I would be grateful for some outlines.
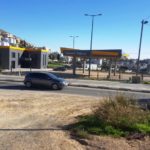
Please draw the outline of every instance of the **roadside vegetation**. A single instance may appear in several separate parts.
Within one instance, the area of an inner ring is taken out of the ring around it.
[[[49,62],[48,64],[48,68],[51,68],[60,67],[64,65],[64,63],[58,62]]]
[[[97,107],[93,112],[92,114],[85,116],[80,116],[78,122],[72,126],[71,131],[72,135],[82,138],[88,138],[90,134],[99,135],[109,135],[115,137],[124,137],[128,138],[132,136],[133,137],[140,137],[149,136],[150,134],[150,110],[141,107],[134,99],[126,97],[122,95],[119,95],[113,98],[110,97],[106,99],[101,103]]]
[[[150,84],[150,81],[145,81],[142,83],[146,84]]]

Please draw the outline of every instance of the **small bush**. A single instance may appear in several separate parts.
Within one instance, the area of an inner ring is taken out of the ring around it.
[[[133,129],[135,124],[144,123],[142,124],[147,124],[150,117],[150,113],[147,111],[142,110],[139,105],[138,106],[132,98],[128,98],[122,95],[118,95],[120,96],[116,96],[115,99],[110,99],[112,98],[107,99],[95,110],[94,115],[100,120],[104,123],[115,127],[118,128],[126,129],[131,130]]]
[[[134,133],[140,133],[150,135],[150,111],[148,110],[142,110],[140,106],[138,105],[134,99],[126,97],[122,95],[119,95],[114,98],[110,98],[106,99],[94,110],[93,114],[87,116],[83,116],[79,118],[79,122],[74,126],[74,128],[77,134],[82,136],[83,137],[87,137],[87,134],[104,135],[111,135],[115,137],[126,136],[127,136]]]
[[[150,81],[145,81],[142,83],[146,84],[150,84]]]

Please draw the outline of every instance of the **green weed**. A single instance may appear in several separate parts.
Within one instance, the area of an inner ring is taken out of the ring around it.
[[[142,110],[140,106],[138,105],[134,99],[126,97],[122,95],[119,95],[114,98],[110,98],[106,99],[98,106],[97,107],[91,115],[90,115],[79,117],[79,121],[73,128],[80,137],[87,137],[89,133],[90,134],[99,135],[110,135],[114,137],[120,137],[120,136],[124,137],[134,133],[143,133],[149,135],[150,135],[150,111],[148,110]]]

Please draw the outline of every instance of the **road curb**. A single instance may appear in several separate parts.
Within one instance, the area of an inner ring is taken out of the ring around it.
[[[105,89],[112,90],[125,91],[137,92],[146,93],[150,93],[150,91],[146,90],[137,90],[122,88],[116,88],[101,86],[95,86],[83,85],[79,84],[81,85],[71,84],[69,84],[69,86],[78,87],[83,87],[92,88]]]

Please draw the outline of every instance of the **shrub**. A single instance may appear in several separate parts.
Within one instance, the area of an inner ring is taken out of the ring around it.
[[[129,134],[140,133],[150,135],[150,111],[148,110],[144,110],[135,102],[137,101],[131,98],[132,97],[129,98],[123,95],[119,95],[111,99],[110,97],[106,99],[94,110],[93,114],[87,116],[83,116],[79,118],[79,121],[73,128],[74,133],[80,137],[87,137],[87,134],[104,135],[111,135],[115,137],[126,136],[131,135]]]
[[[94,115],[101,120],[104,124],[114,126],[112,127],[124,129],[133,130],[135,124],[144,123],[142,124],[147,124],[149,120],[150,116],[150,113],[147,111],[142,110],[139,105],[138,106],[132,98],[128,98],[122,95],[119,95],[114,98],[115,99],[109,98],[107,99],[100,105],[98,107],[94,112]]]
[[[150,84],[150,81],[145,81],[142,83],[146,84]]]

